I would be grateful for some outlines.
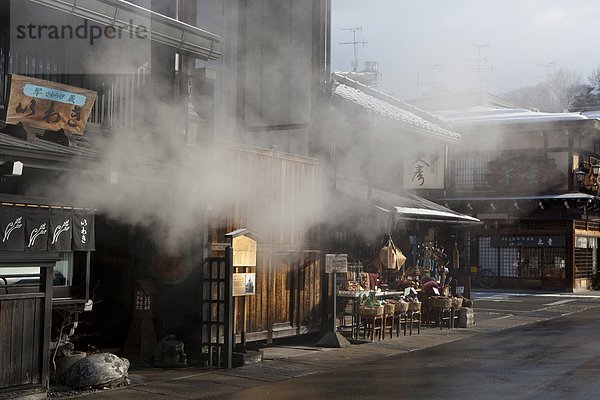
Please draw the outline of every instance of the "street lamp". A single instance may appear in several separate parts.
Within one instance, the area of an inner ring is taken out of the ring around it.
[[[588,173],[582,171],[580,167],[574,174],[575,180],[580,184],[580,190],[583,186],[588,191],[590,191],[594,194],[598,192],[599,188],[598,184],[600,172],[600,164],[594,164],[589,167]]]
[[[578,167],[578,170],[574,172],[574,174],[576,181],[577,182],[581,185],[583,185],[585,179],[586,173],[580,169]]]

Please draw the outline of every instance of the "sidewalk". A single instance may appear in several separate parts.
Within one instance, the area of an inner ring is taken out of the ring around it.
[[[241,389],[332,370],[338,368],[355,364],[363,364],[386,357],[390,357],[482,334],[511,328],[567,314],[583,311],[588,306],[575,307],[571,304],[568,309],[565,304],[550,308],[545,316],[502,315],[491,312],[475,312],[475,326],[469,328],[443,329],[432,327],[424,327],[418,335],[396,337],[370,343],[356,344],[346,348],[329,349],[316,347],[313,342],[300,342],[289,345],[274,345],[263,348],[264,362],[228,370],[210,370],[199,368],[171,369],[131,369],[129,375],[132,384],[125,387],[70,397],[119,400],[117,399],[206,399],[218,396],[223,396]]]

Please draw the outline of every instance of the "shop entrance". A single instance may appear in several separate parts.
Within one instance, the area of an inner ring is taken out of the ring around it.
[[[563,288],[566,282],[565,278],[566,264],[566,249],[562,247],[498,247],[492,245],[491,237],[479,237],[479,267],[492,270],[497,274],[500,286],[522,288]]]

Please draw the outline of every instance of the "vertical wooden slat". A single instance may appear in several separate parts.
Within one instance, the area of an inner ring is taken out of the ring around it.
[[[40,358],[41,341],[43,338],[42,331],[43,321],[42,317],[44,308],[43,306],[44,302],[42,298],[36,298],[34,301],[34,313],[32,317],[33,321],[33,333],[32,356],[32,366],[31,377],[32,383],[41,383],[42,379],[40,362],[41,356]]]
[[[44,323],[42,333],[42,338],[40,354],[41,370],[41,383],[46,387],[48,387],[49,379],[49,365],[50,341],[52,317],[52,297],[53,293],[52,289],[53,269],[54,264],[52,266],[41,268],[42,274],[46,273],[42,280],[44,287],[45,294],[43,306]]]
[[[12,340],[12,312],[13,300],[1,300],[0,303],[0,389],[5,388],[10,386],[10,368],[9,368],[12,356],[11,354]]]
[[[23,300],[14,300],[12,310],[11,326],[12,330],[11,334],[12,336],[10,364],[10,379],[9,381],[11,386],[15,386],[23,384],[21,377],[21,365],[23,334]]]
[[[36,359],[33,354],[34,344],[37,339],[35,336],[35,331],[34,326],[35,322],[34,318],[35,314],[35,299],[27,299],[24,301],[23,314],[23,330],[22,332],[23,338],[21,350],[22,355],[21,360],[21,369],[20,373],[22,381],[22,384],[28,384],[32,383],[33,370],[36,366],[34,363]]]

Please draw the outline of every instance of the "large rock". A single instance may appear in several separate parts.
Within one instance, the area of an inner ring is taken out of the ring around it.
[[[92,387],[92,388],[105,387],[113,387],[126,382],[129,365],[129,361],[125,358],[121,358],[109,353],[99,353],[87,356],[69,369],[64,376],[65,384],[70,387],[76,389]]]

